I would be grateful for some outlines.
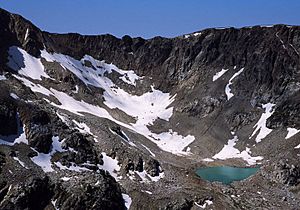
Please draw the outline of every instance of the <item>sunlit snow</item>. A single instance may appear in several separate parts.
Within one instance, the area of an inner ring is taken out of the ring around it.
[[[61,170],[66,170],[79,172],[86,171],[91,171],[90,169],[83,167],[78,166],[73,163],[70,164],[72,165],[68,167],[63,165],[59,162],[54,162],[55,165]]]
[[[204,209],[208,206],[214,203],[212,202],[214,201],[209,200],[205,200],[203,205],[201,205],[196,202],[195,201],[195,205],[203,209]]]
[[[155,157],[155,154],[146,146],[142,144],[141,144],[150,154],[151,155],[154,157]]]
[[[110,128],[108,129],[114,134],[120,136],[123,141],[123,142],[127,143],[132,146],[136,147],[136,144],[133,143],[124,131],[120,130],[120,133],[115,132],[115,131]]]
[[[141,191],[146,193],[150,195],[154,194],[150,191],[145,190],[141,190]]]
[[[280,38],[278,34],[280,32],[278,32],[275,34],[277,38],[278,38],[281,43],[283,48],[286,49],[287,49],[287,48],[284,43],[282,39]]]
[[[149,175],[145,170],[141,172],[135,171],[135,172],[141,179],[142,180],[141,183],[148,183],[152,181],[153,182],[158,182],[160,179],[165,177],[165,176],[164,172],[159,173],[159,175],[158,176],[154,176],[154,177],[150,175]]]
[[[24,162],[22,161],[17,157],[13,157],[13,159],[17,161],[21,166],[27,169],[29,168],[27,167],[26,167]]]
[[[213,156],[214,159],[218,159],[223,160],[233,158],[241,158],[246,161],[249,165],[253,165],[257,163],[256,162],[261,160],[264,158],[260,156],[253,157],[249,154],[251,154],[250,148],[247,148],[241,152],[236,148],[233,146],[235,146],[237,141],[238,141],[238,137],[236,136],[233,137],[235,138],[228,140],[228,141],[227,145],[224,145],[224,146],[220,152]]]
[[[174,154],[181,155],[190,155],[191,153],[187,151],[183,151],[186,147],[187,146],[192,143],[195,139],[195,137],[191,135],[184,136],[180,135],[176,132],[175,132],[171,129],[170,128],[169,132],[164,132],[159,134],[151,133],[151,131],[148,135],[154,139],[156,141],[152,141],[155,143],[162,149],[166,151],[168,151]]]
[[[23,82],[23,84],[30,88],[31,90],[31,91],[40,93],[44,95],[49,96],[53,93],[44,87],[38,84],[36,84],[32,82],[25,78],[15,75],[14,76],[15,78]]]
[[[7,79],[4,75],[0,75],[0,82],[2,80],[6,80]]]
[[[255,129],[252,134],[249,138],[250,139],[255,135],[257,134],[255,141],[258,143],[263,139],[269,134],[271,133],[272,129],[267,128],[266,125],[267,119],[274,113],[275,109],[273,108],[275,105],[276,104],[269,103],[261,105],[264,110],[265,108],[265,113],[262,114],[260,119],[259,120],[254,126]]]
[[[61,120],[63,122],[66,124],[69,124],[69,120],[67,116],[61,113],[57,112],[56,113],[56,114]]]
[[[130,208],[132,201],[131,197],[128,195],[123,193],[122,196],[124,200],[126,208],[129,209],[130,209]]]
[[[10,93],[10,96],[15,99],[16,99],[16,100],[20,98],[14,93]]]
[[[45,72],[45,70],[40,58],[36,58],[27,53],[26,51],[18,47],[14,46],[13,46],[11,47],[10,47],[8,52],[9,54],[8,61],[7,65],[11,68],[16,71],[20,74],[33,79],[40,80],[43,78],[41,77],[49,78],[49,77]]]
[[[75,85],[75,91],[72,92],[77,93],[79,92],[79,88],[78,85]]]
[[[77,126],[76,129],[82,133],[87,134],[89,134],[94,137],[94,141],[97,142],[98,142],[97,137],[98,136],[96,136],[91,132],[90,127],[87,126],[86,123],[82,122],[77,122],[77,121],[73,119],[72,122],[74,122],[76,125]]]
[[[61,180],[66,181],[68,181],[72,178],[70,177],[62,177]]]
[[[51,165],[51,159],[52,155],[56,152],[61,152],[65,151],[61,146],[61,142],[59,142],[59,137],[55,136],[53,137],[52,138],[52,148],[51,152],[46,154],[44,153],[39,153],[38,151],[38,155],[31,158],[32,161],[37,165],[41,167],[44,172],[50,172],[54,171],[54,170]]]
[[[227,96],[227,100],[228,100],[234,96],[235,95],[231,92],[231,88],[230,87],[232,84],[233,79],[239,75],[243,72],[244,68],[241,69],[232,76],[229,81],[225,88],[225,92]]]
[[[119,167],[117,159],[114,159],[106,155],[106,153],[102,152],[104,164],[102,165],[98,165],[98,167],[109,172],[111,176],[113,176],[117,181],[118,179],[117,172],[120,171],[120,165]]]
[[[285,138],[286,139],[288,139],[300,132],[300,130],[299,130],[295,128],[287,128],[287,132],[288,132]]]
[[[26,31],[24,38],[24,41],[26,41],[29,36],[29,28],[27,28]]]
[[[115,71],[122,75],[118,78],[132,85],[136,85],[136,80],[142,79],[132,71],[126,71],[119,69],[112,64],[107,64],[103,61],[99,61],[87,55],[79,61],[69,56],[60,54],[51,54],[44,50],[41,52],[41,56],[49,62],[57,61],[65,69],[69,70],[73,73],[87,85],[92,85],[96,87],[100,87],[104,89],[104,104],[111,109],[117,108],[136,119],[136,123],[127,124],[114,119],[104,108],[87,103],[84,100],[78,101],[65,93],[56,90],[52,88],[50,90],[38,84],[33,83],[27,79],[15,75],[15,77],[23,82],[26,86],[30,87],[32,91],[41,93],[48,96],[53,95],[61,104],[51,103],[54,106],[71,112],[81,116],[85,113],[89,113],[99,117],[106,118],[113,121],[118,124],[134,131],[144,136],[156,144],[162,149],[175,154],[186,155],[191,154],[183,150],[196,139],[192,135],[183,136],[172,130],[157,134],[150,131],[147,126],[151,125],[159,118],[168,121],[173,113],[173,107],[169,107],[176,97],[168,93],[164,93],[152,87],[151,91],[139,96],[132,95],[117,86],[107,77],[103,74]],[[39,65],[40,60],[24,53],[34,64],[28,63],[25,68],[31,69],[30,66],[34,68]],[[40,67],[40,70],[36,70],[37,73],[30,78],[40,78],[44,69]],[[83,63],[89,61],[92,67],[89,67]],[[47,98],[46,101],[50,102]]]
[[[184,38],[188,38],[192,36],[196,36],[194,37],[199,36],[203,33],[199,32],[195,32],[197,33],[188,34],[184,35]]]
[[[204,160],[202,161],[209,162],[213,162],[214,160],[210,158],[205,158],[201,160]]]
[[[216,73],[213,77],[213,81],[216,81],[218,79],[230,69],[222,69],[222,70]]]
[[[48,62],[52,62],[56,61],[65,69],[69,70],[73,73],[86,84],[88,84],[97,87],[104,87],[108,85],[112,85],[111,81],[106,77],[105,78],[104,73],[110,73],[114,71],[120,74],[120,79],[127,83],[131,85],[136,85],[136,81],[142,77],[137,76],[132,70],[126,71],[119,69],[115,65],[111,64],[107,64],[103,61],[99,61],[88,55],[85,55],[80,61],[66,55],[54,53],[54,54],[49,53],[45,50],[41,50],[41,56],[47,60]],[[94,68],[84,65],[84,61],[89,61],[93,66]]]

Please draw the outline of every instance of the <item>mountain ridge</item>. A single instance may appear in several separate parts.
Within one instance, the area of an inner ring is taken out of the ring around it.
[[[0,129],[0,166],[1,171],[0,186],[4,196],[0,196],[0,207],[8,209],[24,208],[35,209],[123,209],[127,208],[134,209],[197,209],[207,206],[214,209],[251,209],[255,208],[280,209],[284,207],[295,209],[299,204],[300,169],[298,162],[298,151],[300,123],[300,70],[300,26],[276,25],[272,27],[256,27],[236,29],[206,29],[202,31],[173,38],[155,37],[147,40],[125,36],[120,39],[110,35],[87,36],[76,34],[55,34],[42,31],[20,16],[0,10],[0,55],[1,77],[0,124],[4,127],[9,124],[10,129]],[[244,167],[256,167],[261,165],[259,172],[248,179],[228,186],[206,182],[195,175],[194,169],[217,165],[230,165]],[[41,196],[41,206],[35,206],[34,202],[39,192]],[[21,135],[11,141],[12,135]],[[288,203],[282,203],[283,196]]]

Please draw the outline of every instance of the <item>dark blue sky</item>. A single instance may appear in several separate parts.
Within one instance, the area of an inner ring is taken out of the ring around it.
[[[43,30],[60,33],[73,32],[77,32],[83,34],[98,34],[109,33],[119,37],[128,34],[135,37],[140,36],[147,38],[159,35],[162,36],[171,37],[193,32],[202,29],[212,27],[225,27],[232,26],[237,27],[264,24],[271,24],[282,23],[294,25],[300,25],[300,0],[105,0],[15,0],[0,0],[0,7],[5,9],[11,12],[20,14],[31,21]]]

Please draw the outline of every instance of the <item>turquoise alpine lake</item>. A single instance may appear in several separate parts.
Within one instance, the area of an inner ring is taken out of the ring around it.
[[[227,185],[233,182],[234,181],[240,181],[249,177],[257,172],[259,168],[243,168],[224,166],[219,166],[217,167],[213,167],[199,168],[196,172],[196,174],[202,178],[211,182],[217,181]]]

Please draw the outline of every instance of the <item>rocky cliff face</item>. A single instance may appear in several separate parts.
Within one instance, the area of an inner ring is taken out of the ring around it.
[[[173,38],[155,37],[147,40],[125,36],[120,39],[110,35],[88,36],[76,34],[54,34],[42,31],[23,18],[0,9],[0,141],[0,209],[120,209],[195,209],[207,206],[214,209],[297,209],[300,201],[298,185],[300,178],[299,171],[300,117],[300,26],[277,25],[270,27],[257,26],[245,28],[207,29],[202,31]],[[251,178],[229,186],[206,182],[194,174],[195,168],[214,165],[254,166],[261,165],[259,172]]]

